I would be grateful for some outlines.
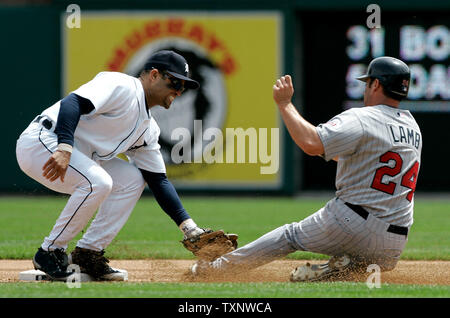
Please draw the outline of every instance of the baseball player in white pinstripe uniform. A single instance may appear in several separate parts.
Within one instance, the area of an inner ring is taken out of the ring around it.
[[[343,277],[347,274],[364,269],[370,264],[378,264],[383,271],[391,270],[395,267],[405,246],[409,229],[413,222],[414,192],[419,171],[422,140],[420,129],[410,112],[398,108],[402,98],[406,97],[409,86],[410,72],[408,66],[400,60],[389,57],[379,57],[370,63],[367,74],[358,78],[366,83],[364,95],[364,107],[350,109],[334,117],[326,123],[315,127],[302,117],[291,102],[294,91],[290,75],[286,75],[277,80],[273,88],[273,96],[288,130],[295,143],[308,155],[321,156],[326,160],[337,160],[336,197],[332,199],[322,208],[302,221],[284,225],[266,234],[254,241],[209,263],[202,261],[197,262],[191,269],[194,274],[216,273],[245,270],[259,266],[298,250],[313,252],[332,256],[327,264],[300,266],[291,272],[291,281],[309,281]]]

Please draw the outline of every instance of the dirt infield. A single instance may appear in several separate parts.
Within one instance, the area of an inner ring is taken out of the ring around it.
[[[203,281],[212,282],[285,282],[289,281],[289,274],[291,270],[297,266],[304,264],[307,261],[289,260],[283,260],[275,261],[266,265],[241,275],[234,275],[231,277],[210,279],[208,280],[190,277],[187,273],[189,268],[195,262],[192,260],[111,260],[110,265],[116,268],[127,269],[129,277],[129,282],[199,282]],[[404,284],[445,285],[450,285],[450,261],[400,261],[395,269],[390,272],[381,273],[381,283]],[[0,282],[18,282],[19,272],[27,270],[34,269],[30,260],[0,260]],[[311,261],[311,263],[317,263],[317,261]]]

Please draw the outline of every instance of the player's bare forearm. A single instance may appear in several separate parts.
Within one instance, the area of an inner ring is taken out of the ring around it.
[[[287,75],[277,80],[276,84],[273,87],[273,97],[278,107],[283,120],[291,136],[295,142],[303,151],[309,155],[321,155],[324,151],[323,145],[314,126],[311,124],[300,115],[294,106],[291,101],[294,91],[291,76]]]
[[[324,150],[323,145],[316,131],[315,127],[301,116],[297,111],[292,103],[291,103],[286,106],[281,108],[279,106],[280,113],[285,124],[292,138],[299,147],[306,153],[311,156],[323,154]]]

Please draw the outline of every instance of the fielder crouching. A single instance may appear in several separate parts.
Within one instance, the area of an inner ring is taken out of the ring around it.
[[[222,256],[211,262],[201,261],[194,264],[190,271],[196,275],[248,270],[297,251],[307,251],[332,256],[327,264],[301,266],[291,271],[290,281],[312,281],[336,278],[343,279],[356,272],[365,271],[370,264],[376,264],[384,271],[391,270],[395,267],[406,244],[409,230],[413,222],[414,194],[421,160],[422,138],[419,127],[410,112],[399,108],[400,101],[407,96],[411,71],[406,64],[392,57],[381,57],[373,60],[368,67],[367,74],[357,78],[365,82],[364,103],[366,107],[349,109],[336,116],[327,122],[315,127],[301,116],[291,101],[294,91],[291,77],[287,75],[278,79],[273,87],[273,96],[289,133],[298,146],[309,156],[322,156],[326,161],[337,160],[336,187],[336,197],[332,199],[322,208],[304,220],[279,227],[250,243]]]
[[[172,51],[160,51],[150,57],[138,78],[115,72],[101,72],[93,79],[47,109],[34,119],[21,135],[17,142],[16,154],[20,168],[30,177],[52,190],[71,195],[50,233],[44,240],[33,259],[34,267],[43,271],[55,280],[64,280],[71,274],[66,271],[69,261],[79,265],[82,271],[99,280],[123,280],[123,275],[108,265],[108,261],[104,256],[104,251],[125,224],[147,183],[161,207],[183,231],[185,238],[194,237],[204,232],[191,218],[181,203],[176,191],[165,175],[166,171],[158,142],[160,130],[150,111],[151,107],[158,105],[168,109],[175,98],[181,95],[185,88],[198,89],[199,83],[189,78],[189,68],[185,58]],[[67,245],[88,223],[98,209],[97,214],[69,257],[66,253]],[[131,161],[120,160],[116,155],[125,153]]]

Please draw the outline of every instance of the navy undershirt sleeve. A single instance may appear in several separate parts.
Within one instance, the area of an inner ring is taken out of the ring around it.
[[[174,187],[168,179],[165,173],[155,173],[140,169],[143,176],[149,187],[153,193],[155,198],[160,206],[178,226],[185,220],[191,218],[187,212],[184,208],[178,195]]]
[[[58,138],[58,143],[64,143],[73,146],[74,142],[74,133],[79,121],[81,115],[90,113],[94,108],[94,106],[90,100],[82,97],[73,93],[72,93],[67,96],[61,100],[60,104],[60,108],[56,125],[55,132]]]

